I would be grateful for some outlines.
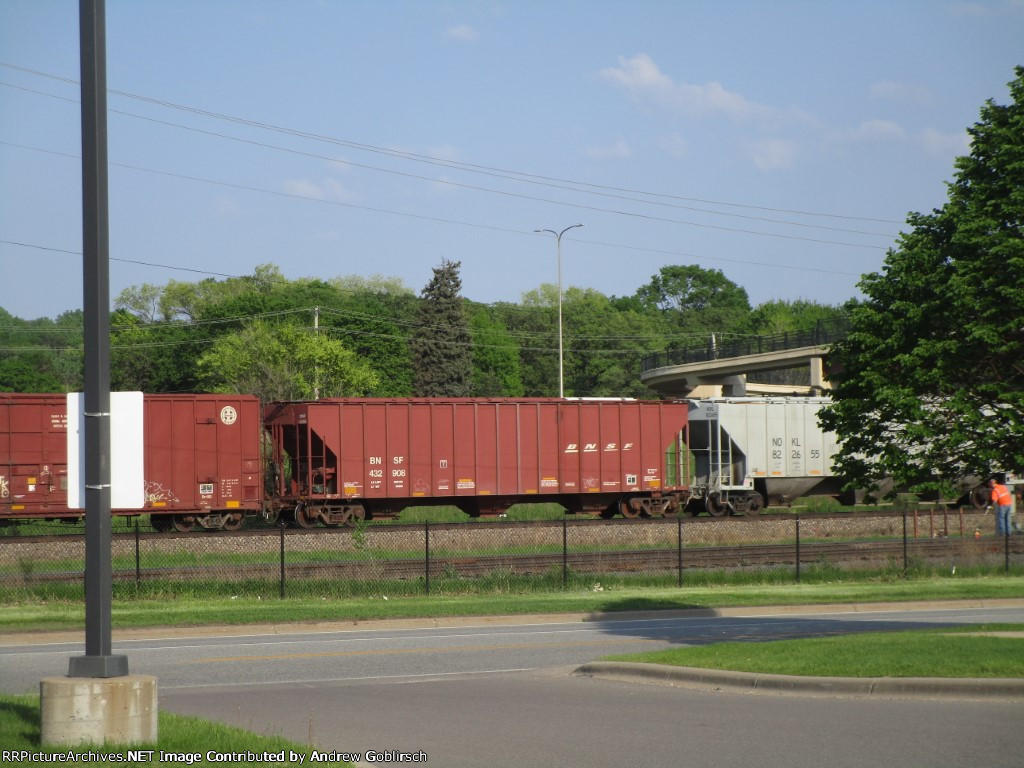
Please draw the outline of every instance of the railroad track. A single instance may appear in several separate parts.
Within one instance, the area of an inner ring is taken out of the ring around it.
[[[429,562],[430,578],[456,575],[471,578],[502,572],[518,575],[541,575],[568,569],[577,573],[651,573],[684,570],[734,570],[796,566],[796,547],[793,543],[732,546],[704,546],[683,548],[635,549],[538,554],[432,555]],[[356,556],[346,555],[329,562],[286,562],[285,579],[323,580],[411,580],[427,576],[426,558],[397,557],[367,552]],[[275,581],[281,578],[281,562],[266,562],[115,569],[113,579],[122,581],[160,579],[180,581],[239,580],[253,579]],[[903,540],[849,542],[802,542],[799,557],[800,564],[827,563],[835,567],[874,566],[889,562],[903,563],[904,549]],[[957,539],[935,538],[907,541],[907,559],[934,562],[996,560],[1008,553],[1003,538]],[[22,574],[22,583],[29,584],[77,581],[83,573],[66,571]],[[1018,559],[1024,552],[1024,540],[1012,536],[1008,554]]]
[[[620,518],[606,520],[580,515],[548,520],[515,521],[488,519],[485,523],[467,518],[464,522],[430,523],[431,532],[474,530],[480,532],[534,529],[554,529],[598,526],[609,529],[621,527],[628,530],[647,525],[676,527],[680,522],[687,528],[708,526],[739,529],[756,524],[772,523],[793,525],[797,515],[779,513],[721,517],[683,515],[652,519],[633,520]],[[247,527],[237,531],[209,530],[155,532],[143,529],[138,534],[139,540],[160,542],[221,539],[228,540],[278,538],[283,534],[279,526]],[[908,516],[910,530],[954,535],[965,530],[965,518],[969,522],[982,514],[979,510],[938,508],[911,511]],[[869,525],[884,521],[901,524],[902,512],[894,510],[883,511],[815,513],[799,516],[805,526]],[[84,525],[76,531],[55,534],[0,536],[0,549],[6,543],[47,543],[83,541]],[[425,524],[393,523],[375,520],[363,530],[366,535],[377,535],[423,531]],[[309,529],[288,526],[283,532],[286,537],[326,537],[352,533],[352,529],[316,527]],[[133,540],[136,535],[134,531],[122,529],[111,536],[114,542]]]

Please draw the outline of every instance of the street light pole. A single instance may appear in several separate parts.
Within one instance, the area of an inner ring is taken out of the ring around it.
[[[564,381],[563,348],[562,283],[562,265],[560,251],[560,243],[562,236],[569,230],[584,226],[581,222],[570,226],[558,232],[550,229],[536,229],[535,233],[550,233],[556,237],[556,247],[558,278],[558,345],[559,367],[559,397],[564,399]]]

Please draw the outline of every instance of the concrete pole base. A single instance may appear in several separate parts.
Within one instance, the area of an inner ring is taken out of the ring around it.
[[[40,683],[41,717],[41,741],[43,746],[56,745],[65,746],[117,744],[151,744],[156,742],[158,734],[157,677],[142,675],[127,675],[111,678],[53,677],[43,678]]]

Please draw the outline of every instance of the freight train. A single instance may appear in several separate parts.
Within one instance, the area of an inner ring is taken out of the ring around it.
[[[249,515],[290,522],[302,527],[330,526],[395,515],[408,506],[452,505],[472,516],[501,513],[517,502],[555,502],[568,512],[631,517],[673,515],[685,507],[690,495],[690,455],[687,449],[688,404],[684,401],[521,399],[335,399],[267,404],[252,396],[200,394],[143,396],[144,508],[112,510],[118,515],[147,514],[157,530],[238,529]],[[0,394],[0,522],[28,519],[79,519],[83,510],[68,507],[67,403],[64,395]]]
[[[704,400],[642,401],[619,399],[381,399],[357,398],[261,404],[256,397],[240,395],[145,395],[142,400],[144,508],[114,509],[116,515],[148,515],[156,530],[237,529],[256,515],[305,528],[395,516],[408,506],[455,506],[470,516],[501,514],[515,503],[556,503],[568,512],[632,518],[671,516],[685,509],[692,514],[752,514],[808,496],[829,496],[850,503],[857,501],[831,469],[839,440],[820,426],[816,415],[828,398],[716,398]],[[24,519],[78,520],[83,511],[69,506],[67,396],[56,394],[0,394],[0,525]],[[964,478],[959,501],[983,508],[989,498],[981,478]]]

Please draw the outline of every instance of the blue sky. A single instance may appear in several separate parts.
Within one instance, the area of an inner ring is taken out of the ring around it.
[[[533,231],[585,223],[562,239],[564,284],[629,296],[665,264],[691,264],[718,269],[747,290],[752,302],[801,298],[837,304],[855,295],[860,274],[877,270],[909,213],[943,205],[955,157],[968,151],[966,130],[988,98],[1005,104],[1014,65],[1024,64],[1024,4],[1021,0],[812,2],[531,0],[463,2],[291,0],[107,0],[107,30],[112,298],[129,285],[252,273],[258,263],[277,263],[288,278],[386,275],[419,292],[442,259],[462,261],[463,295],[483,302],[512,301],[557,277],[554,238]],[[75,0],[1,0],[0,19],[0,306],[20,317],[53,316],[82,304],[78,12]]]

